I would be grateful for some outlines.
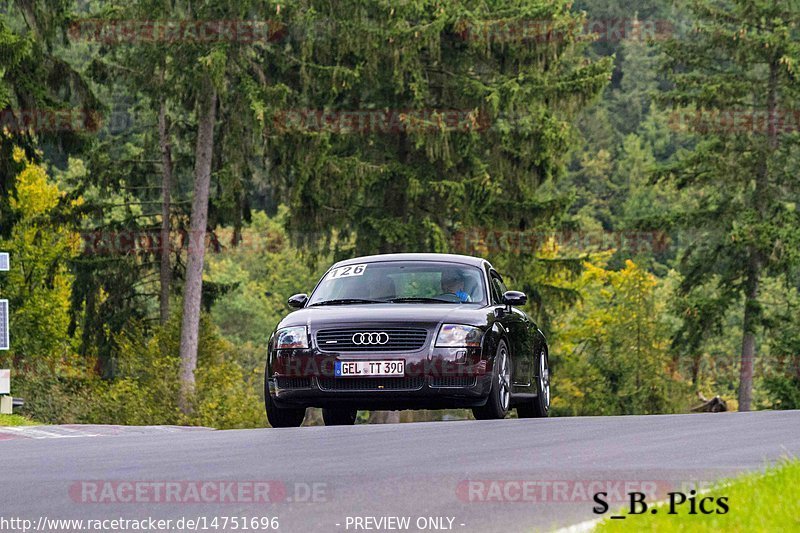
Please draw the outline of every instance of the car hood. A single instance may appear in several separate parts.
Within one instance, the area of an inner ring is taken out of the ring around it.
[[[487,323],[491,309],[485,306],[464,304],[424,304],[389,303],[385,304],[359,304],[332,306],[309,307],[292,312],[279,323],[278,328],[292,326],[306,325],[315,330],[321,327],[333,325],[344,326],[352,325],[395,324],[399,322],[410,325],[428,326],[446,322],[467,324],[479,326]]]

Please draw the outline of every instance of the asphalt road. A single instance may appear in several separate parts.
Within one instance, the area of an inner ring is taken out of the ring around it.
[[[616,417],[557,418],[542,420],[467,421],[345,427],[221,431],[149,432],[80,438],[13,439],[0,442],[0,527],[3,518],[48,519],[203,519],[209,532],[216,516],[218,531],[228,516],[227,530],[234,530],[232,517],[278,517],[279,532],[388,531],[402,523],[368,521],[363,517],[409,517],[408,531],[434,530],[433,526],[450,526],[452,531],[477,532],[545,531],[594,518],[592,493],[605,489],[613,503],[617,492],[637,489],[661,499],[669,490],[685,490],[747,470],[757,470],[785,456],[800,456],[800,411]],[[163,482],[179,488],[169,492]],[[205,494],[192,493],[192,486]]]

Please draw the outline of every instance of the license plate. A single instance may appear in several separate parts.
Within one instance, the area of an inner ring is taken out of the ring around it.
[[[404,376],[404,360],[385,360],[383,361],[335,361],[335,377],[341,377],[399,376]]]

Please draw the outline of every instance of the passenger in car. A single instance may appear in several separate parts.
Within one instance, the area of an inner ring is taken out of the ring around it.
[[[370,292],[370,299],[387,300],[397,297],[395,284],[393,280],[387,276],[383,275],[376,278],[371,285]]]

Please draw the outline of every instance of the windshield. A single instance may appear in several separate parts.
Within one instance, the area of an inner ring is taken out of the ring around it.
[[[321,305],[327,302],[334,303],[372,303],[376,302],[413,303],[473,303],[484,304],[486,300],[482,271],[476,267],[454,263],[414,261],[404,262],[393,261],[358,264],[335,268],[328,271],[310,298],[309,305]]]

